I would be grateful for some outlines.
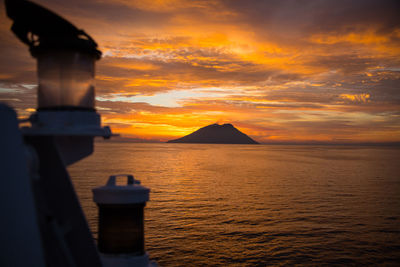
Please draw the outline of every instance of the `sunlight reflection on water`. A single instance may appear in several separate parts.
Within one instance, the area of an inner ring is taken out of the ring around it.
[[[108,143],[98,142],[96,146],[94,155],[70,167],[70,173],[93,233],[97,234],[97,207],[92,201],[91,188],[104,184],[110,174],[131,173],[146,186],[151,188],[151,199],[146,208],[146,247],[151,257],[163,266],[189,266],[238,264],[242,266],[309,264],[313,265],[328,264],[381,264],[396,265],[400,260],[400,164],[400,149],[388,147],[246,145],[166,144]]]

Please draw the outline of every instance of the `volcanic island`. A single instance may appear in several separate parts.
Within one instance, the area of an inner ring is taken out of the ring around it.
[[[220,144],[259,144],[259,143],[237,129],[230,123],[221,125],[217,124],[213,124],[203,127],[192,133],[183,137],[176,139],[167,141],[167,143],[197,143]]]

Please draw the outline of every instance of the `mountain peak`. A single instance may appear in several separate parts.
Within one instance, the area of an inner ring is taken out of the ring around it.
[[[259,144],[248,136],[237,129],[230,123],[220,125],[216,123],[201,128],[194,132],[181,138],[173,140],[169,140],[168,143],[207,143],[230,144]]]

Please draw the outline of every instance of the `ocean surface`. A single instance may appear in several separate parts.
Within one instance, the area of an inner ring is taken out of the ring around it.
[[[267,145],[167,144],[148,144],[105,142],[97,142],[94,155],[68,168],[93,233],[97,236],[97,207],[92,201],[92,188],[106,183],[110,174],[131,173],[146,186],[151,188],[151,201],[146,205],[145,213],[146,251],[162,266],[231,266],[302,265],[371,265],[400,266],[400,147]]]

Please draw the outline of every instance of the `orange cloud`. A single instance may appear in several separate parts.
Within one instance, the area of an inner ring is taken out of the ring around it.
[[[339,97],[343,99],[352,101],[353,102],[359,102],[366,103],[370,101],[370,94],[341,94]]]
[[[58,12],[92,35],[99,44],[104,56],[97,64],[97,105],[105,123],[124,135],[141,138],[167,140],[187,134],[202,126],[217,122],[231,122],[260,142],[282,141],[329,141],[340,140],[363,141],[400,141],[399,92],[400,80],[400,22],[396,7],[387,1],[369,1],[364,5],[348,2],[345,8],[339,3],[326,1],[290,1],[290,5],[277,1],[192,1],[178,0],[156,1],[145,0],[63,1],[37,0],[42,4]],[[27,48],[18,42],[9,30],[11,22],[0,11],[0,63],[0,99],[14,106],[25,117],[35,108],[34,89],[25,88],[24,84],[37,84],[34,59],[30,58]]]

